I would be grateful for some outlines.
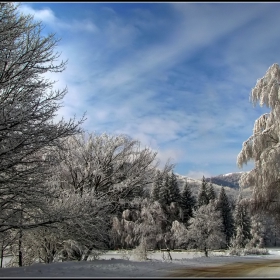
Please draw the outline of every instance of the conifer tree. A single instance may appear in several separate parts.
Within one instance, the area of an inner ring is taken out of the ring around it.
[[[216,207],[221,213],[223,224],[223,232],[225,233],[226,239],[226,245],[229,245],[230,243],[231,238],[234,232],[234,222],[233,218],[232,209],[229,202],[228,198],[225,191],[224,187],[222,187],[217,201]]]
[[[203,205],[207,205],[209,203],[209,199],[207,191],[208,184],[204,176],[203,175],[201,187],[199,192],[197,202],[197,206],[198,208],[202,206]]]
[[[241,248],[245,248],[246,244],[250,241],[251,237],[251,225],[249,213],[247,205],[242,201],[242,197],[240,193],[235,209],[234,214],[234,220],[235,232],[233,238],[231,242],[231,246],[238,249]]]
[[[162,181],[162,185],[159,190],[159,201],[162,206],[166,206],[168,205],[170,201],[169,196],[169,191],[170,177],[168,173],[164,176],[164,177]]]
[[[155,180],[153,184],[152,190],[151,197],[153,201],[159,201],[160,195],[160,190],[163,184],[163,180],[161,174],[161,173],[158,169],[156,172]]]
[[[216,198],[216,194],[214,190],[213,183],[212,185],[211,181],[207,189],[207,193],[209,201],[211,200],[215,200]]]
[[[177,179],[175,174],[172,172],[170,177],[169,192],[169,201],[170,203],[175,202],[179,204],[181,199],[180,194],[180,192]]]
[[[189,220],[189,219],[193,217],[193,212],[196,202],[194,195],[193,197],[190,188],[187,182],[186,182],[184,186],[183,190],[181,194],[181,201],[180,205],[182,209],[183,214],[183,218],[182,221],[186,226]]]

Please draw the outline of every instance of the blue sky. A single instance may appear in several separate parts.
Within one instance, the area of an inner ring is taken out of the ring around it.
[[[280,57],[280,16],[280,3],[253,3],[227,2],[223,3],[173,2],[138,3],[74,2],[51,3],[47,2],[23,2],[20,8],[23,13],[33,14],[35,20],[41,20],[45,27],[43,34],[54,32],[61,40],[56,48],[61,54],[61,59],[68,59],[67,69],[59,74],[48,74],[47,77],[57,81],[54,87],[62,89],[67,86],[68,92],[63,101],[64,106],[59,112],[58,117],[70,118],[74,115],[81,117],[85,111],[87,119],[83,126],[89,132],[116,134],[126,134],[157,151],[159,160],[164,164],[169,157],[175,165],[175,173],[200,179],[204,176],[212,176],[226,173],[251,170],[253,162],[238,170],[236,159],[244,141],[252,134],[254,122],[262,113],[269,112],[269,108],[253,107],[249,100],[251,89],[273,63],[279,63]]]

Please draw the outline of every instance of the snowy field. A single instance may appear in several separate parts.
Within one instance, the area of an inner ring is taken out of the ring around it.
[[[117,277],[152,277],[168,277],[178,270],[206,267],[219,267],[227,264],[246,263],[269,260],[273,261],[280,260],[280,248],[275,249],[269,249],[269,255],[230,256],[222,252],[212,252],[209,257],[205,257],[201,252],[171,252],[172,261],[166,259],[166,253],[160,252],[154,252],[149,255],[150,260],[146,261],[136,261],[132,255],[122,253],[118,251],[111,251],[99,257],[99,260],[65,262],[60,262],[49,264],[38,263],[28,267],[8,268],[4,268],[0,269],[0,277],[75,277],[89,277],[93,278],[98,277],[112,278]]]

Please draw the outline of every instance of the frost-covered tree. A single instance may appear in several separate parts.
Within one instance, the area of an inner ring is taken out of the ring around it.
[[[171,232],[171,236],[172,248],[179,248],[184,247],[186,246],[187,236],[187,230],[185,225],[176,220],[172,222]]]
[[[177,180],[176,176],[173,171],[166,173],[165,176],[164,175],[163,180],[162,186],[159,191],[159,203],[160,203],[167,218],[167,222],[165,225],[165,237],[164,239],[167,247],[169,248],[170,247],[171,237],[170,231],[172,226],[172,224],[175,220],[182,221],[183,217],[183,214],[181,206],[181,198]]]
[[[0,3],[0,131],[0,232],[12,229],[23,229],[45,224],[52,221],[45,221],[43,213],[48,212],[46,197],[53,195],[44,184],[50,175],[49,166],[54,164],[54,158],[46,157],[45,154],[51,154],[52,148],[60,146],[62,138],[79,133],[79,125],[82,121],[76,122],[71,118],[67,123],[63,119],[55,123],[54,118],[61,105],[61,101],[68,90],[53,90],[54,82],[47,79],[42,75],[51,72],[60,72],[65,69],[66,63],[62,61],[58,62],[60,54],[55,52],[58,41],[53,34],[42,36],[42,24],[33,20],[32,16],[19,14],[16,7],[12,2]],[[23,215],[17,214],[24,211]]]
[[[250,217],[249,208],[245,200],[242,199],[242,195],[240,194],[239,194],[237,203],[234,212],[234,225],[235,231],[233,237],[231,241],[231,247],[238,249],[245,248],[246,244],[250,241],[251,237],[251,222]]]
[[[134,231],[138,244],[146,244],[147,248],[155,249],[156,248],[166,248],[165,239],[164,241],[165,234],[165,230],[167,221],[167,217],[161,205],[158,201],[153,202],[148,199],[144,199],[141,204],[141,209],[139,218],[135,223]]]
[[[60,154],[61,164],[59,168],[57,178],[55,179],[60,188],[64,190],[71,189],[82,196],[85,191],[90,191],[95,197],[106,197],[111,201],[118,201],[121,199],[131,199],[134,197],[141,197],[141,191],[145,188],[152,185],[156,174],[158,163],[156,156],[157,153],[148,148],[142,148],[140,142],[123,135],[112,136],[105,133],[101,134],[83,133],[68,138],[64,143],[64,149]],[[170,169],[168,163],[163,169],[162,173],[167,173]]]
[[[253,160],[255,164],[254,168],[249,172],[244,174],[241,178],[240,182],[241,186],[249,186],[253,187],[254,206],[255,210],[263,209],[268,211],[272,214],[280,217],[280,193],[279,189],[280,185],[280,156],[280,99],[279,95],[280,89],[280,69],[278,64],[272,64],[262,78],[258,80],[251,92],[251,101],[255,107],[258,102],[261,106],[265,105],[270,108],[270,112],[262,115],[255,121],[253,133],[243,144],[242,149],[238,155],[237,160],[238,167],[241,167],[249,161]]]
[[[188,183],[186,182],[183,188],[181,195],[181,199],[180,206],[182,210],[183,216],[182,221],[185,226],[188,226],[188,223],[189,219],[193,217],[193,214],[194,208],[196,204],[196,200],[192,193]]]
[[[189,248],[196,248],[204,251],[206,258],[208,255],[208,251],[212,249],[218,249],[222,247],[226,242],[224,233],[223,232],[223,227],[221,213],[215,209],[215,205],[213,201],[210,201],[208,205],[203,205],[194,212],[194,217],[190,219],[190,224],[187,235],[188,245]]]
[[[247,247],[252,248],[250,247],[257,248],[264,248],[264,242],[265,228],[262,222],[262,218],[260,213],[251,216],[251,239],[247,245]]]
[[[234,232],[234,221],[233,216],[232,209],[225,191],[224,187],[222,187],[217,200],[216,205],[216,209],[220,211],[221,213],[223,225],[223,231],[226,237],[226,245],[228,246],[230,243],[230,241]]]
[[[138,238],[135,234],[135,228],[136,224],[140,218],[141,202],[139,201],[132,201],[129,207],[123,211],[120,217],[114,215],[113,220],[111,231],[111,242],[114,248],[121,248],[130,249],[135,247],[138,243]]]

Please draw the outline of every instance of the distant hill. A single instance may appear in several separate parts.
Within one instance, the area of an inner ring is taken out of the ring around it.
[[[211,182],[218,185],[226,187],[225,186],[232,188],[238,189],[240,188],[239,181],[239,180],[241,176],[244,172],[238,172],[234,173],[222,174],[220,175],[208,178],[206,178],[207,183],[208,182]]]
[[[238,182],[243,172],[239,172],[237,173],[232,173],[224,174],[208,178],[206,178],[207,183],[208,182],[212,182],[216,195],[218,195],[223,186],[225,190],[228,197],[232,202],[236,201],[237,198],[240,190],[240,187]],[[191,190],[194,196],[197,197],[201,184],[201,180],[191,178],[177,174],[176,175],[177,179],[180,190],[182,190],[185,183],[187,182],[191,188]],[[250,196],[251,194],[251,189],[247,188],[245,188],[242,192],[244,198]]]

